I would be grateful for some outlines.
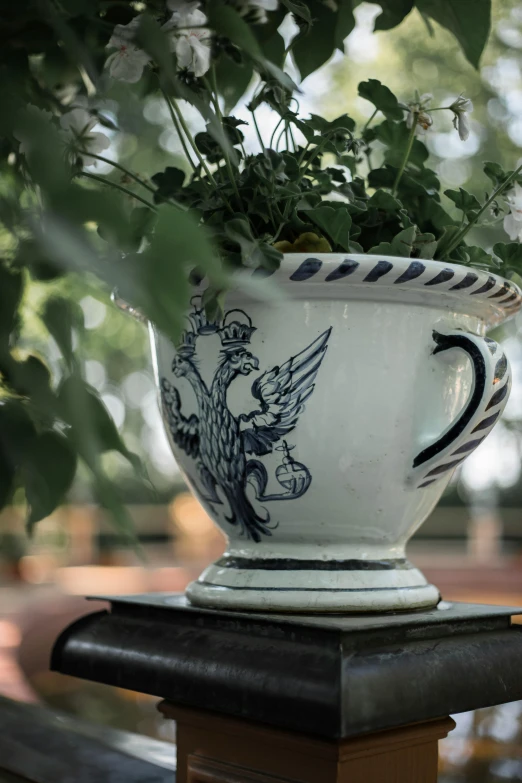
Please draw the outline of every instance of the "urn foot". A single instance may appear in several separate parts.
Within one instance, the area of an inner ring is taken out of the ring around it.
[[[191,604],[212,608],[302,613],[339,613],[401,611],[434,608],[441,598],[438,589],[428,583],[423,574],[406,560],[321,560],[313,561],[282,559],[257,560],[226,556],[205,570],[198,580],[188,586],[186,594]]]

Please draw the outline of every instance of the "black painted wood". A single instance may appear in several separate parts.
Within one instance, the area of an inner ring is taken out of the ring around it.
[[[25,781],[29,783],[126,783],[175,783],[175,745],[79,720],[73,716],[37,705],[21,703],[0,696],[0,781]]]
[[[65,630],[55,645],[51,668],[68,674],[152,694],[183,705],[210,710],[300,732],[332,738],[347,737],[514,700],[522,699],[522,626],[511,625],[511,615],[522,614],[519,608],[443,603],[436,609],[424,612],[358,616],[296,616],[208,610],[190,606],[181,595],[159,594],[105,599],[112,602],[112,611],[88,615]]]

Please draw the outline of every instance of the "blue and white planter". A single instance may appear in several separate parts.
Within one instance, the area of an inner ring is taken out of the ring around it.
[[[483,335],[519,310],[522,299],[519,287],[491,274],[453,264],[379,256],[332,254],[289,254],[273,277],[285,296],[271,305],[248,299],[245,293],[231,292],[222,324],[208,324],[196,296],[182,341],[176,349],[161,335],[153,334],[164,417],[174,454],[192,490],[228,538],[227,552],[187,588],[189,601],[209,607],[305,612],[362,612],[434,607],[440,594],[406,558],[405,551],[409,538],[431,512],[457,466],[480,444],[500,417],[510,391],[510,369],[501,347]]]

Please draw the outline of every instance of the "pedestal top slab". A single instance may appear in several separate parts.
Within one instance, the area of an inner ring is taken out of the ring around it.
[[[522,614],[522,608],[443,602],[434,610],[376,615],[282,615],[210,610],[190,606],[182,596],[169,593],[101,598],[112,603],[111,611],[89,614],[66,629],[55,644],[51,667],[64,673],[162,697],[176,703],[217,712],[292,730],[333,738],[347,737],[522,698],[522,626],[512,625],[512,616]]]

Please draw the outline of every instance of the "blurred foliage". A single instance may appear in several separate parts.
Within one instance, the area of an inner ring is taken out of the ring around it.
[[[189,105],[208,125],[192,152],[208,177],[200,147],[204,147],[208,162],[219,148],[228,167],[239,165],[236,153],[237,126],[220,116],[220,106],[194,68],[177,68],[176,57],[182,55],[178,37],[170,38],[160,28],[170,23],[167,7],[159,0],[142,3],[107,0],[25,0],[0,10],[0,77],[0,220],[3,226],[0,247],[0,507],[23,497],[29,527],[50,513],[69,490],[78,465],[89,474],[98,502],[110,510],[123,531],[131,528],[118,491],[106,472],[107,454],[118,453],[136,475],[145,475],[139,459],[125,444],[106,406],[87,377],[82,355],[93,339],[85,328],[85,292],[101,284],[105,296],[113,288],[174,341],[180,332],[194,269],[208,280],[214,293],[225,289],[229,280],[210,229],[201,225],[201,210],[178,205],[172,184],[180,178],[164,165],[170,162],[156,144],[158,131],[143,118],[144,100],[163,93],[184,146],[192,140],[183,115]],[[289,97],[296,86],[284,70],[288,49],[278,27],[290,11],[296,28],[292,46],[294,61],[303,79],[328,60],[355,26],[355,3],[328,3],[317,0],[284,0],[277,9],[265,12],[262,25],[248,2],[209,1],[204,6],[211,32],[217,91],[230,109],[254,80],[261,86],[257,96],[274,107],[277,94]],[[447,0],[387,0],[376,27],[389,31],[413,11],[423,19],[423,39],[433,21],[446,27],[457,39],[469,62],[476,67],[489,32],[490,10],[489,0],[455,4]],[[131,26],[134,37],[114,46],[116,58],[133,54],[146,66],[139,82],[124,85],[112,82],[104,68],[107,45],[117,26]],[[233,238],[237,246],[276,259],[279,253],[236,222]],[[335,244],[344,231],[325,207],[311,222]],[[95,161],[108,167],[108,176],[87,170]],[[35,322],[44,339],[31,340]],[[125,350],[116,348],[122,368],[126,363]],[[113,158],[98,154],[110,145]]]

